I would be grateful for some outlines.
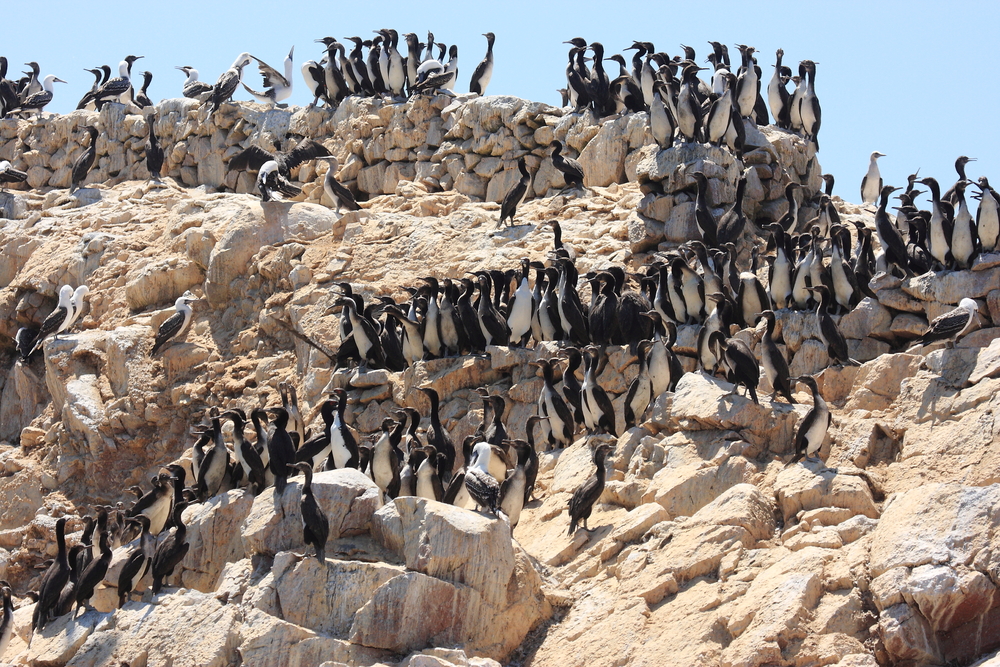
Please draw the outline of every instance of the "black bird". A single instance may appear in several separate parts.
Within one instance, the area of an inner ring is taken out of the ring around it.
[[[315,547],[317,560],[321,563],[325,563],[325,547],[329,533],[329,523],[327,517],[318,504],[312,489],[312,481],[313,473],[311,465],[306,461],[288,465],[288,469],[297,469],[303,473],[305,477],[301,491],[301,499],[300,503],[304,542]]]
[[[480,95],[484,95],[487,87],[491,79],[494,65],[494,59],[493,50],[495,39],[494,33],[489,32],[482,35],[487,38],[488,46],[487,52],[483,60],[477,65],[470,83],[470,92]]]
[[[295,462],[295,448],[291,438],[286,429],[289,417],[288,413],[283,407],[266,409],[275,416],[274,429],[268,441],[268,449],[269,457],[268,468],[275,478],[275,490],[279,496],[283,494],[287,483],[288,467]]]
[[[560,141],[554,140],[551,144],[552,148],[551,158],[554,167],[563,174],[563,177],[567,187],[583,187],[584,173],[581,164],[576,160],[564,157],[561,153],[563,147]]]
[[[727,369],[727,379],[735,385],[734,392],[740,384],[746,387],[754,403],[759,405],[756,389],[758,385],[760,369],[757,361],[749,347],[741,340],[734,338],[727,339],[722,331],[716,331],[712,333],[710,341],[722,366]]]
[[[152,79],[152,74],[147,71],[142,72],[144,81],[139,93],[134,96],[134,102],[140,109],[154,106],[153,103],[148,96],[147,91]]]
[[[265,477],[265,466],[260,455],[252,443],[246,440],[244,436],[244,430],[247,422],[245,412],[241,409],[232,409],[219,415],[220,419],[231,419],[233,426],[233,447],[236,458],[247,480],[253,487],[253,492],[255,496],[260,494],[266,486]]]
[[[833,320],[829,313],[832,305],[832,300],[829,289],[823,285],[808,287],[809,291],[820,295],[820,302],[817,307],[816,314],[821,341],[827,346],[828,354],[835,365],[860,365],[860,363],[850,357],[846,339]]]
[[[100,556],[92,560],[82,572],[79,577],[75,590],[75,601],[78,608],[85,605],[93,595],[97,585],[103,581],[105,577],[112,558],[112,550],[109,543],[109,536],[107,531],[101,531],[99,538],[100,550]]]
[[[603,443],[594,451],[593,462],[596,467],[596,473],[575,490],[569,502],[569,513],[570,517],[569,534],[572,535],[576,531],[578,523],[582,522],[583,530],[591,532],[587,525],[587,521],[591,515],[593,507],[603,492],[606,474],[605,467],[605,461],[607,454],[614,448],[611,444]]]
[[[150,567],[152,558],[155,552],[155,539],[149,532],[149,519],[144,515],[138,515],[131,520],[139,523],[141,528],[140,544],[134,548],[128,557],[119,575],[117,586],[119,601],[118,607],[121,608],[127,601],[132,591]]]
[[[0,581],[0,598],[2,598],[2,609],[0,609],[0,656],[2,656],[6,650],[13,635],[14,617],[14,607],[12,601],[12,591],[9,584],[5,581]],[[2,99],[0,99],[0,112],[2,112]]]
[[[886,212],[888,201],[891,194],[899,188],[887,185],[882,187],[880,194],[880,202],[875,217],[876,232],[884,252],[887,268],[890,272],[893,266],[898,267],[903,273],[905,277],[909,277],[911,273],[909,268],[906,247],[897,229],[890,220]]]
[[[717,235],[718,231],[717,223],[708,205],[708,186],[707,179],[701,171],[693,173],[697,186],[697,191],[695,203],[695,212],[696,222],[705,244],[710,247],[718,247],[719,243]]]
[[[527,167],[526,161],[523,156],[518,162],[518,167],[521,177],[517,183],[510,189],[504,197],[501,206],[501,211],[497,226],[498,227],[502,226],[506,220],[509,226],[513,226],[515,213],[517,207],[525,196],[531,177]]]
[[[789,371],[787,363],[773,339],[775,324],[775,313],[770,310],[764,310],[757,321],[764,318],[767,322],[766,329],[762,337],[760,350],[761,354],[761,361],[767,378],[773,389],[771,398],[773,402],[779,393],[785,397],[791,404],[797,403],[792,396],[789,378]]]
[[[745,176],[741,176],[737,184],[736,197],[733,206],[719,218],[717,230],[717,246],[721,247],[728,243],[737,243],[746,225],[746,217],[743,210],[743,203],[747,180]]]
[[[812,376],[805,375],[793,379],[794,382],[806,384],[810,389],[813,397],[813,406],[798,426],[794,442],[795,454],[790,463],[796,462],[805,456],[811,458],[818,453],[826,437],[829,427],[832,422],[832,415],[826,403],[820,394],[816,381]]]
[[[148,137],[145,146],[145,154],[147,169],[152,180],[159,182],[161,177],[161,172],[164,160],[164,152],[155,133],[155,124],[157,117],[155,112],[150,114],[146,118],[146,122],[148,129]]]
[[[442,457],[437,470],[443,484],[447,484],[450,480],[453,471],[456,454],[454,445],[449,435],[441,423],[439,413],[439,396],[437,391],[429,387],[422,387],[418,389],[427,396],[430,402],[430,425],[425,434],[427,444],[434,447],[437,454]]]
[[[585,425],[591,434],[600,431],[617,437],[614,408],[606,392],[596,380],[599,373],[598,367],[604,351],[594,346],[588,346],[584,352],[584,379],[581,389],[582,405]]]
[[[329,150],[321,144],[311,139],[303,138],[293,149],[286,151],[280,151],[276,140],[274,152],[270,152],[258,146],[250,146],[233,157],[228,164],[229,170],[242,170],[259,171],[268,161],[274,161],[277,165],[277,172],[286,179],[290,179],[292,170],[304,162],[321,157],[330,156]]]
[[[38,594],[38,598],[32,617],[32,631],[41,631],[51,618],[53,610],[57,603],[62,590],[69,580],[71,571],[65,537],[66,517],[58,519],[56,526],[56,536],[58,551],[56,558],[46,571],[42,578]]]
[[[90,144],[74,161],[72,169],[72,181],[70,191],[71,193],[80,188],[93,165],[96,159],[96,140],[98,135],[98,131],[96,127],[90,126],[85,128],[90,137]]]
[[[175,567],[185,558],[191,544],[185,541],[186,533],[186,528],[182,520],[182,515],[188,504],[183,501],[174,505],[172,516],[174,531],[158,544],[153,555],[151,567],[153,580],[152,591],[154,595],[159,593],[162,587],[163,579],[172,575]]]

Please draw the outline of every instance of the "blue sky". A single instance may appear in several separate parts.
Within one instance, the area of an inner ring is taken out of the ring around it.
[[[995,128],[998,94],[993,71],[1000,5],[986,2],[696,2],[688,3],[556,2],[389,2],[199,3],[185,2],[106,2],[87,6],[66,2],[8,2],[3,10],[6,32],[0,51],[16,67],[30,60],[70,83],[57,85],[52,111],[69,112],[91,84],[91,75],[81,70],[106,63],[115,66],[127,54],[144,55],[134,71],[149,70],[155,75],[149,93],[153,99],[179,96],[183,74],[172,67],[192,64],[211,82],[244,50],[279,68],[290,46],[295,45],[296,78],[292,104],[307,104],[310,98],[298,70],[302,61],[322,57],[321,46],[312,40],[325,36],[370,38],[374,29],[388,27],[422,36],[432,29],[437,41],[460,46],[460,91],[465,91],[474,68],[485,53],[485,31],[496,32],[496,65],[488,94],[507,94],[558,104],[557,89],[565,85],[566,39],[577,36],[604,43],[608,55],[619,52],[637,39],[651,42],[671,55],[681,53],[680,43],[695,47],[700,61],[709,51],[708,40],[724,41],[738,58],[734,43],[756,46],[765,79],[770,78],[775,49],[784,48],[786,65],[808,58],[818,62],[816,87],[823,109],[819,162],[837,178],[836,193],[856,203],[871,151],[878,150],[888,155],[879,162],[886,182],[899,186],[917,168],[949,185],[955,180],[954,159],[962,153],[979,159],[967,170],[972,179],[984,174],[1000,185],[1000,133]],[[248,67],[248,83],[259,88],[260,77]],[[242,89],[236,99],[250,99]]]

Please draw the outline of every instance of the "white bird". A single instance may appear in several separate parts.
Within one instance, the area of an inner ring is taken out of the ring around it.
[[[294,45],[284,61],[284,74],[282,74],[261,60],[253,56],[250,57],[257,62],[259,71],[263,78],[263,85],[268,89],[263,92],[255,91],[241,81],[243,87],[260,102],[273,105],[281,102],[291,96],[293,88],[293,59]]]
[[[29,356],[38,350],[49,335],[57,335],[68,327],[73,312],[72,299],[74,295],[73,287],[64,284],[60,289],[57,307],[44,321],[37,335]]]
[[[189,304],[199,299],[190,293],[186,293],[175,301],[176,312],[161,324],[156,335],[154,346],[150,352],[151,357],[166,343],[181,336],[189,326],[193,312]]]
[[[868,171],[861,184],[861,194],[863,203],[868,204],[872,204],[879,198],[883,185],[883,181],[881,177],[877,163],[877,159],[886,155],[876,151],[871,154]]]

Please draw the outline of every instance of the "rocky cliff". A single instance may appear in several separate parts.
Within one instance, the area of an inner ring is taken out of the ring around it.
[[[512,533],[504,521],[420,498],[384,499],[370,479],[349,469],[317,474],[314,489],[332,524],[326,564],[304,556],[296,492],[280,497],[234,489],[184,511],[192,549],[160,596],[146,595],[116,611],[113,585],[96,596],[93,609],[55,621],[27,645],[38,564],[55,555],[54,521],[69,515],[72,544],[83,526],[77,516],[128,499],[128,490],[176,459],[189,467],[190,429],[209,409],[278,404],[277,384],[291,381],[309,418],[332,387],[348,389],[347,421],[364,437],[401,407],[429,408],[417,386],[433,386],[443,396],[443,423],[458,443],[483,419],[477,387],[505,396],[511,436],[522,437],[543,382],[530,362],[556,354],[554,343],[527,349],[491,347],[487,355],[421,361],[403,372],[335,370],[328,355],[340,343],[331,288],[346,280],[366,294],[402,297],[419,276],[461,277],[467,270],[515,268],[522,256],[543,261],[553,242],[546,220],[558,219],[581,273],[615,264],[636,272],[657,252],[695,236],[691,173],[707,175],[712,207],[730,206],[741,169],[728,151],[696,145],[659,152],[642,113],[606,121],[512,98],[457,100],[440,97],[392,105],[348,101],[335,112],[228,105],[212,120],[187,100],[164,101],[155,119],[122,115],[118,104],[40,121],[0,121],[0,157],[28,170],[31,189],[0,196],[9,218],[0,232],[0,325],[7,337],[48,314],[60,284],[89,286],[88,308],[76,329],[48,342],[37,362],[18,362],[12,345],[3,351],[0,402],[0,578],[12,583],[17,601],[15,637],[0,660],[29,665],[291,664],[525,665],[879,665],[968,664],[1000,648],[1000,518],[995,509],[1000,479],[1000,257],[983,255],[971,270],[874,281],[875,294],[838,321],[860,366],[830,367],[811,312],[780,311],[776,336],[794,375],[814,374],[835,418],[818,462],[787,465],[795,430],[811,404],[807,392],[797,393],[798,405],[769,401],[765,380],[758,406],[719,379],[692,372],[656,401],[646,421],[618,438],[609,461],[609,481],[585,532],[567,536],[569,494],[592,473],[593,437],[541,455],[538,492]],[[224,168],[241,147],[287,141],[297,135],[322,140],[341,161],[340,179],[366,199],[361,210],[340,215],[323,205],[322,174],[308,162],[293,175],[304,184],[302,202],[259,202],[250,177]],[[800,182],[807,196],[820,188],[820,165],[798,138],[774,128],[748,128],[746,156],[748,231],[739,251],[764,242],[758,226],[785,214],[784,185]],[[907,354],[908,343],[963,297],[978,299],[982,326],[952,349],[924,347]],[[103,129],[89,187],[70,197],[65,190],[79,128],[96,120]],[[188,289],[198,295],[191,332],[150,359],[153,333]],[[620,425],[635,358],[626,347],[612,347],[600,383],[612,397]],[[517,178],[516,161],[526,155],[534,178],[513,228],[497,229],[498,201]],[[587,191],[566,192],[546,148],[555,138],[567,145],[587,171]],[[154,122],[168,155],[163,186],[148,184],[140,156],[146,122]],[[872,227],[871,211],[835,199],[842,218]],[[675,351],[694,355],[698,326],[679,326]],[[735,333],[756,349],[762,328]],[[805,199],[799,220],[814,216]]]

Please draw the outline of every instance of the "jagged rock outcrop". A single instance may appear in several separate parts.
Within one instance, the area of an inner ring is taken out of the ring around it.
[[[297,477],[281,498],[232,489],[184,511],[192,553],[154,599],[144,579],[131,602],[113,612],[114,587],[100,590],[98,609],[53,623],[27,648],[31,606],[23,594],[38,587],[39,563],[54,556],[54,519],[125,500],[130,484],[144,484],[168,462],[188,463],[192,425],[205,421],[207,408],[276,405],[278,383],[292,381],[314,435],[317,407],[333,387],[348,391],[347,422],[364,442],[400,407],[429,408],[417,387],[432,386],[442,395],[441,418],[456,444],[481,423],[480,386],[507,399],[505,419],[512,437],[522,437],[542,381],[530,362],[559,353],[553,342],[526,349],[491,346],[485,355],[422,361],[400,373],[334,368],[328,356],[340,343],[331,306],[335,283],[347,281],[366,296],[402,297],[418,277],[515,268],[521,258],[545,259],[553,234],[538,223],[557,218],[582,274],[616,264],[633,273],[693,234],[692,172],[705,172],[715,213],[732,201],[737,176],[748,177],[747,213],[753,223],[776,219],[784,212],[784,185],[794,180],[811,194],[819,188],[819,164],[800,139],[772,127],[753,132],[743,171],[726,150],[694,145],[659,152],[651,143],[643,113],[605,121],[506,96],[465,101],[439,97],[392,105],[351,99],[336,111],[224,106],[212,121],[189,100],[161,102],[157,130],[169,149],[164,187],[148,185],[140,158],[146,119],[122,114],[116,106],[33,122],[0,121],[0,156],[26,160],[35,189],[4,197],[9,216],[0,232],[0,333],[41,321],[52,309],[61,283],[89,285],[88,306],[76,329],[46,343],[40,358],[23,364],[5,347],[0,401],[0,576],[14,583],[18,634],[3,659],[20,664],[281,664],[492,665],[496,661],[538,665],[860,665],[964,663],[995,650],[994,490],[1000,475],[1000,346],[1000,264],[985,256],[972,269],[897,280],[881,275],[872,286],[877,294],[837,320],[860,367],[831,367],[811,311],[779,311],[775,339],[795,374],[813,374],[835,417],[818,461],[790,464],[794,435],[812,400],[796,390],[797,406],[772,399],[762,379],[759,407],[722,379],[691,372],[655,402],[643,423],[623,432],[624,395],[638,370],[628,346],[608,346],[608,365],[599,379],[614,404],[620,436],[581,436],[565,450],[542,452],[536,490],[516,529],[491,516],[410,497],[387,502],[368,478],[351,470],[316,474],[314,490],[332,525],[325,564],[302,544]],[[322,170],[307,162],[292,175],[304,184],[302,201],[262,204],[251,194],[252,178],[224,167],[243,146],[299,136],[319,137],[341,158],[340,179],[360,194],[363,210],[338,215],[323,205]],[[951,349],[938,345],[906,350],[931,320],[968,295],[978,300],[982,326]],[[585,531],[568,536],[568,497],[593,472],[592,451],[599,442],[613,443],[606,486]],[[79,127],[96,120],[107,127],[88,186],[70,198],[64,188]],[[202,297],[186,336],[150,359],[151,335],[186,289]],[[496,230],[497,202],[516,177],[516,159],[524,156],[535,175],[515,227]],[[556,138],[586,166],[588,190],[567,193],[548,155]],[[675,349],[691,371],[699,327],[681,325]],[[834,199],[844,218],[871,225],[871,213]],[[762,326],[729,333],[758,349]],[[752,223],[739,257],[762,240]],[[70,543],[78,541],[83,522],[70,519]],[[814,214],[805,200],[800,223]]]

